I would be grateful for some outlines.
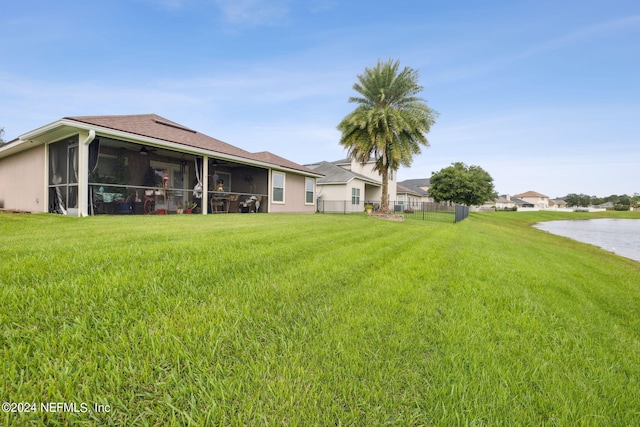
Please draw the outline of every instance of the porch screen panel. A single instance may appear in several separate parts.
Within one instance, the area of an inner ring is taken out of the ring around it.
[[[70,143],[67,148],[67,176],[69,185],[67,191],[67,202],[68,208],[78,208],[78,145],[76,144]]]
[[[67,214],[69,209],[76,209],[78,201],[78,137],[75,136],[61,141],[49,144],[49,212],[54,213]]]

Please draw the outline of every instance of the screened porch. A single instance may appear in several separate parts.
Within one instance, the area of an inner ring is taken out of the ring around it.
[[[268,196],[268,169],[215,158],[208,158],[207,168],[203,163],[204,157],[100,136],[89,146],[89,215],[107,214],[111,215],[134,214],[158,215],[200,213],[266,212]]]

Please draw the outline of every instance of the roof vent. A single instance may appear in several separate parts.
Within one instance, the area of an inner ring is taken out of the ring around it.
[[[174,128],[185,131],[193,133],[197,133],[197,131],[190,129],[174,123],[171,123],[156,119],[154,121],[159,124]]]

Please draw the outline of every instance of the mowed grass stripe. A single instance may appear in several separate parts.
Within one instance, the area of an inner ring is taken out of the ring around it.
[[[639,291],[640,265],[594,248],[530,228],[532,221],[580,215],[499,213],[477,214],[458,224],[413,221],[393,223],[357,215],[250,215],[64,218],[46,215],[0,215],[0,288],[3,376],[0,380],[0,394],[8,401],[66,401],[106,403],[114,409],[108,414],[2,414],[5,424],[65,425],[72,423],[130,425],[382,425],[538,425],[542,424],[629,425],[638,421]]]

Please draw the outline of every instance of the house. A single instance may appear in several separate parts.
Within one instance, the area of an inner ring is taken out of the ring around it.
[[[569,206],[568,205],[566,201],[562,199],[550,199],[549,202],[550,208],[555,209],[565,209]]]
[[[419,179],[410,179],[398,182],[398,188],[397,192],[398,198],[398,202],[404,201],[410,203],[433,202],[433,198],[431,198],[428,191],[430,187],[430,178],[421,178]]]
[[[315,212],[316,181],[323,174],[268,152],[251,153],[154,114],[138,115],[66,117],[26,133],[0,148],[0,207],[24,211],[59,213],[74,216],[127,213],[132,214],[177,212],[191,205],[204,214],[212,212]]]
[[[398,183],[397,182],[396,190],[397,196],[397,200],[395,203],[395,211],[403,211],[407,209],[414,209],[422,203],[420,201],[422,197],[421,194]]]
[[[409,179],[397,183],[396,195],[397,194],[396,210],[414,209],[418,209],[422,208],[424,203],[433,203],[433,198],[431,198],[428,191],[430,187],[430,180],[427,178],[423,178],[419,179]]]
[[[517,208],[517,210],[521,210],[525,208],[529,210],[533,210],[537,209],[535,205],[532,203],[515,197],[511,197],[511,201],[515,203]]]
[[[367,163],[363,164],[356,160],[349,158],[331,162],[323,161],[304,166],[324,176],[317,179],[317,202],[321,211],[326,212],[363,212],[365,203],[380,204],[382,197],[382,184],[380,174],[374,170],[374,159],[370,159]],[[396,188],[395,173],[390,170],[388,194],[390,201],[394,201],[396,197]]]
[[[615,206],[615,205],[613,202],[609,201],[595,206],[594,207],[595,209],[606,210],[614,210]]]
[[[524,202],[528,205],[532,205],[533,208],[541,209],[545,209],[549,208],[549,200],[548,196],[538,193],[534,191],[527,191],[527,192],[519,194],[514,195],[513,198],[517,198]],[[526,205],[522,207],[527,207]]]
[[[515,209],[517,205],[516,201],[512,199],[510,195],[506,194],[505,195],[501,195],[492,201],[486,203],[482,207],[489,208],[494,208],[499,211],[502,210],[511,210]]]

